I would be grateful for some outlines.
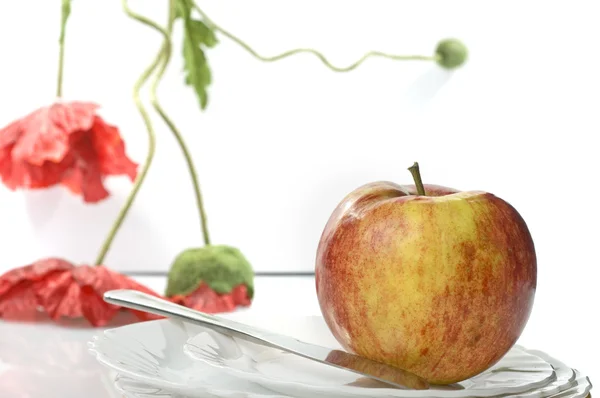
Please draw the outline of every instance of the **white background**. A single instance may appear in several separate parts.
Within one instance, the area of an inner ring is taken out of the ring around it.
[[[410,183],[407,167],[418,159],[425,181],[457,188],[487,190],[511,202],[526,219],[535,241],[539,267],[538,289],[534,311],[525,336],[566,361],[577,359],[584,370],[595,366],[599,293],[600,161],[598,157],[600,66],[598,10],[596,2],[438,1],[207,1],[200,4],[216,22],[250,42],[259,52],[269,55],[296,47],[317,47],[339,65],[348,64],[370,49],[402,54],[431,54],[439,39],[453,36],[465,41],[471,53],[467,65],[451,74],[432,63],[371,59],[353,73],[335,75],[309,54],[270,64],[261,63],[225,38],[208,55],[213,74],[208,110],[200,112],[192,91],[183,85],[180,50],[181,26],[177,27],[174,60],[160,91],[163,103],[185,135],[194,155],[205,198],[213,241],[240,247],[258,271],[312,271],[318,239],[330,213],[342,197],[357,186],[376,180]],[[146,148],[146,132],[131,99],[132,84],[160,47],[160,35],[124,17],[119,1],[75,0],[68,32],[64,91],[68,99],[96,101],[103,106],[102,115],[122,129],[131,157],[142,163]],[[0,271],[46,256],[59,255],[77,262],[91,262],[131,186],[125,179],[111,179],[112,199],[91,207],[60,189],[25,194],[0,189]],[[187,172],[177,145],[157,116],[158,152],[148,178],[105,263],[124,271],[166,271],[177,252],[202,242]],[[0,125],[54,100],[60,1],[5,1],[0,2]],[[166,1],[130,1],[133,8],[161,21],[165,19]]]

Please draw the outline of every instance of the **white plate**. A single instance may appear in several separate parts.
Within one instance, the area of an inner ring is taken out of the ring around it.
[[[516,397],[538,398],[558,395],[562,397],[585,397],[591,386],[585,377],[577,376],[573,370],[543,354],[516,347],[502,360],[486,372],[460,384],[461,389],[399,390],[358,386],[355,378],[345,372],[275,350],[225,336],[195,325],[172,320],[162,320],[135,324],[106,331],[91,343],[91,348],[100,362],[122,374],[116,385],[131,397],[159,396],[170,397],[203,397],[207,396],[232,397],[266,397],[289,396],[305,398],[320,397],[436,397],[444,398],[487,397],[509,394]],[[246,313],[227,315],[231,318],[325,346],[340,349],[321,317],[256,318]]]
[[[115,381],[115,388],[126,398],[195,398],[199,396],[204,398],[209,395],[188,395],[174,392],[130,378],[126,376],[118,376]],[[590,386],[588,380],[580,375],[576,375],[576,379],[580,382],[574,381],[567,384],[570,386],[563,390],[555,389],[556,393],[548,396],[554,398],[579,397],[586,397],[589,393]],[[266,397],[263,395],[239,391],[234,393],[228,393],[221,395],[215,395],[216,397],[229,398],[261,398]],[[290,396],[269,395],[268,398],[285,398]]]
[[[108,330],[97,336],[89,344],[89,349],[100,363],[114,370],[121,376],[126,376],[151,388],[179,394],[186,397],[201,398],[208,396],[228,397],[240,391],[254,392],[260,396],[269,396],[270,392],[255,384],[224,374],[221,370],[210,367],[203,363],[192,359],[183,353],[183,346],[190,337],[205,330],[194,325],[174,320],[160,320],[133,324],[126,326]]]
[[[124,398],[205,398],[209,397],[230,398],[289,398],[289,396],[279,395],[274,394],[268,395],[258,393],[242,391],[228,391],[218,392],[212,391],[212,393],[198,391],[194,392],[175,392],[156,386],[145,383],[127,376],[119,375],[114,382],[114,386],[118,392],[122,394]]]
[[[552,366],[542,359],[520,347],[515,347],[499,362],[484,373],[455,385],[456,389],[433,387],[428,390],[411,390],[401,391],[384,388],[358,388],[352,385],[357,383],[356,377],[351,373],[331,367],[285,352],[208,330],[190,338],[184,348],[184,352],[194,359],[220,369],[223,373],[254,382],[272,390],[285,394],[328,394],[325,396],[372,397],[385,396],[446,398],[491,397],[507,394],[514,395],[542,387],[557,379]],[[328,333],[325,323],[318,318],[313,318],[311,328],[323,335]]]

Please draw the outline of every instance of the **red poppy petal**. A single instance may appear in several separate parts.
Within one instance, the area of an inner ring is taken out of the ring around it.
[[[53,318],[58,319],[62,317],[75,318],[79,318],[83,316],[81,298],[81,290],[80,286],[75,283],[71,283],[67,289],[54,312]]]
[[[63,174],[69,167],[65,164],[58,164],[47,162],[41,166],[36,166],[23,162],[13,162],[11,173],[5,180],[5,185],[14,190],[18,188],[33,189],[47,188],[55,185],[61,182]]]
[[[0,149],[5,149],[10,148],[12,151],[12,148],[17,141],[23,131],[22,124],[23,126],[22,119],[17,120],[12,122],[0,130]]]
[[[89,266],[81,266],[74,270],[74,278],[82,287],[82,310],[86,318],[94,325],[106,325],[119,309],[119,307],[111,305],[103,301],[103,296],[105,292],[110,290],[130,288],[131,280],[123,275],[113,271],[106,267],[102,266],[93,267]]]
[[[166,318],[163,316],[158,315],[141,311],[131,309],[127,309],[132,313],[141,321],[146,321],[164,319]]]
[[[37,312],[38,304],[34,290],[30,281],[23,281],[12,287],[9,291],[5,293],[0,301],[0,317],[5,319],[16,320],[24,320],[33,318]]]
[[[34,189],[50,187],[60,182],[63,174],[69,167],[69,161],[66,160],[60,163],[46,162],[42,166],[33,165],[21,160],[13,160],[11,153],[14,145],[10,145],[0,149],[0,177],[2,181],[9,189],[14,190],[21,187],[24,188]]]
[[[215,292],[206,284],[201,284],[195,291],[185,296],[180,295],[171,297],[170,300],[175,303],[200,311],[208,313],[218,313],[229,312],[235,310],[237,306],[247,306],[251,304],[251,300],[247,296],[247,287],[243,284],[238,285],[229,294],[219,294]]]
[[[247,286],[245,284],[240,284],[233,289],[231,293],[230,293],[235,303],[240,306],[248,306],[251,304],[251,300],[248,296],[247,290]]]
[[[106,268],[107,272],[111,273],[111,277],[116,281],[116,287],[110,289],[130,289],[139,291],[159,297],[161,296],[155,292],[147,287],[137,282],[133,279],[125,275],[116,272]],[[105,291],[98,292],[104,295]]]
[[[46,258],[26,266],[13,269],[0,276],[0,300],[3,294],[9,290],[13,286],[22,281],[38,281],[42,279],[51,272],[58,271],[68,270],[74,267],[70,262],[57,258]]]
[[[77,195],[82,195],[85,203],[96,203],[106,198],[110,195],[104,186],[100,174],[96,172],[84,171],[81,169],[77,169],[69,172],[68,176],[62,178],[61,183],[73,193]]]
[[[46,312],[52,319],[57,320],[63,315],[59,311],[66,307],[73,301],[74,297],[69,296],[67,293],[70,287],[74,282],[72,275],[70,271],[63,271],[49,276],[43,280],[38,282],[35,288],[39,302]],[[64,305],[63,301],[68,301]]]
[[[219,300],[218,294],[212,290],[207,284],[201,284],[195,291],[185,296],[174,297],[173,300],[187,307],[200,311],[212,313],[216,312],[216,308],[220,305],[216,304]]]
[[[60,258],[51,257],[36,261],[29,266],[31,268],[28,272],[29,276],[38,277],[43,276],[49,272],[53,271],[64,270],[70,270],[76,267],[70,262]]]
[[[138,165],[127,157],[125,149],[125,144],[121,136],[118,128],[105,122],[98,116],[96,116],[91,132],[92,140],[101,170],[104,175],[127,175],[132,181],[136,179]]]
[[[49,116],[50,108],[43,108],[34,112],[26,117],[23,123],[23,133],[13,149],[12,154],[14,160],[19,161],[25,161],[34,165],[41,165],[48,160],[58,163],[63,160],[69,150],[69,141],[68,132],[63,129],[62,126],[57,126]]]
[[[76,282],[81,286],[90,286],[98,295],[103,295],[105,291],[122,288],[119,283],[115,275],[120,275],[104,266],[97,266],[83,265],[76,268],[73,273],[73,276]]]
[[[82,265],[74,268],[72,274],[74,281],[81,286],[85,286],[89,285],[91,286],[98,282],[98,274],[101,267],[95,267],[87,265]]]
[[[213,313],[224,312],[230,312],[235,310],[236,306],[234,301],[231,295],[229,294],[224,294],[226,295],[221,295],[217,301],[215,301]]]
[[[87,285],[81,288],[81,306],[84,317],[94,326],[104,326],[113,318],[118,311],[119,307],[106,303],[101,296],[98,295],[92,286]]]
[[[77,101],[73,101],[69,102],[59,102],[52,105],[50,111],[50,115],[55,124],[60,126],[71,134],[80,131],[87,131],[92,127],[99,105],[91,102]]]
[[[104,293],[111,290],[122,289],[130,289],[139,291],[159,297],[160,295],[143,285],[124,275],[103,266],[96,267],[102,276],[97,278],[96,283],[93,284],[94,289],[99,297],[103,297]],[[136,315],[140,320],[148,320],[161,319],[163,317],[131,309],[127,309]]]
[[[7,147],[0,147],[0,178],[2,178],[3,182],[9,179],[12,174],[12,159],[11,155],[12,145]]]
[[[104,199],[110,195],[103,184],[103,179],[98,158],[92,143],[89,133],[77,135],[77,137],[72,144],[72,155],[74,159],[71,169],[64,173],[62,183],[75,194],[82,194],[85,202],[94,203]]]
[[[101,201],[107,198],[110,194],[105,188],[97,174],[96,176],[89,175],[86,176],[86,180],[83,184],[83,196],[84,202],[89,203],[96,203]],[[73,189],[72,192],[77,193]]]
[[[91,128],[98,106],[90,103],[74,102],[70,103],[56,103],[48,107],[41,108],[23,118],[22,127],[23,131],[12,152],[13,159],[26,161],[31,164],[40,166],[46,161],[57,163],[61,162],[70,150],[70,134]]]
[[[103,266],[98,266],[93,268],[95,268],[100,276],[96,280],[93,286],[95,290],[99,295],[103,295],[106,291],[118,289],[131,289],[136,290],[156,296],[160,296],[157,293],[127,276]]]

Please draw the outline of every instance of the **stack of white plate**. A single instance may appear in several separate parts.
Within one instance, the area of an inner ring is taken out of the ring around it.
[[[588,396],[592,386],[588,378],[545,353],[516,346],[497,364],[480,375],[452,386],[435,387],[425,390],[387,388],[365,379],[357,379],[354,374],[283,352],[224,335],[199,326],[175,320],[161,320],[134,324],[104,331],[90,342],[90,349],[100,363],[117,372],[115,387],[127,398],[192,398],[200,397],[257,398],[261,397],[336,398],[348,397],[465,398],[469,397],[584,398]],[[321,317],[255,317],[248,313],[235,313],[224,317],[295,337],[308,342],[336,349],[340,348]]]

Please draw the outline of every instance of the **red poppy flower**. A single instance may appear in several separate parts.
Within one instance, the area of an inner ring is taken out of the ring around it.
[[[104,292],[117,289],[133,289],[160,297],[158,294],[128,277],[103,266],[75,265],[65,260],[57,258],[47,258],[29,265],[11,270],[0,276],[0,318],[11,320],[35,319],[40,310],[48,314],[53,320],[57,321],[62,318],[85,318],[94,326],[104,326],[113,319],[121,307],[106,303],[103,299]],[[201,284],[198,289],[187,295],[174,296],[166,299],[181,305],[208,313],[218,313],[234,311],[238,306],[248,306],[252,303],[248,296],[247,288],[244,284],[236,285],[229,294],[218,294],[205,284]],[[141,320],[159,319],[163,317],[138,311],[127,309],[136,315]]]
[[[252,303],[248,296],[247,288],[245,284],[241,284],[233,288],[231,292],[227,294],[218,294],[203,282],[195,291],[187,295],[177,295],[169,298],[172,302],[207,313],[221,313],[234,311],[239,306],[248,306]]]
[[[48,258],[34,263],[30,265],[11,270],[0,277],[0,318],[13,320],[33,319],[40,309],[46,312],[52,319],[57,320],[63,317],[72,318],[85,318],[94,326],[104,326],[117,314],[121,307],[106,303],[102,298],[106,291],[117,289],[132,289],[158,296],[155,292],[127,277],[104,266],[90,266],[86,265],[76,266],[69,262],[56,258]],[[154,315],[132,310],[128,310],[136,314],[140,320],[157,319]]]
[[[106,198],[109,194],[102,182],[106,176],[126,175],[133,181],[137,174],[137,165],[128,158],[125,152],[125,146],[117,127],[108,124],[96,114],[98,108],[96,104],[85,102],[57,102],[48,107],[41,108],[24,117],[13,122],[0,130],[0,178],[7,187],[13,190],[20,188],[29,189],[39,189],[61,184],[76,194],[81,194],[85,202],[97,202]]]

